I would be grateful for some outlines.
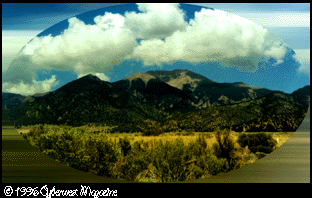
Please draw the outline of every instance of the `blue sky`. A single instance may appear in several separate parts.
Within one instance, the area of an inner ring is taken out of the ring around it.
[[[159,70],[188,69],[217,82],[243,82],[251,86],[267,88],[273,90],[279,90],[289,93],[310,83],[310,4],[228,4],[187,4],[164,6],[139,5],[134,4],[130,5],[106,3],[98,4],[59,4],[16,3],[12,4],[2,4],[2,85],[3,91],[27,95],[39,92],[53,91],[66,83],[76,79],[88,73],[96,75],[103,80],[114,82],[137,72],[144,72],[152,70]],[[252,21],[267,29],[269,33],[258,27],[239,18],[224,14],[219,9]],[[18,52],[28,43],[30,44],[17,56]],[[166,10],[165,14],[159,15],[159,10]],[[104,15],[106,11],[111,11],[113,15]],[[200,6],[205,6],[208,10],[202,11]],[[242,30],[244,37],[237,37]],[[29,43],[37,34],[38,38]],[[129,13],[125,18],[125,8]],[[195,10],[198,18],[193,18]],[[207,7],[215,9],[212,13]],[[159,24],[159,28],[155,26],[149,24]],[[111,39],[104,40],[103,35]],[[70,21],[62,21],[72,17]],[[271,41],[264,46],[265,41]],[[184,18],[181,10],[185,11]],[[97,16],[97,23],[93,20]],[[276,38],[270,32],[276,34]],[[70,43],[64,45],[65,41]],[[95,35],[90,36],[90,32]]]

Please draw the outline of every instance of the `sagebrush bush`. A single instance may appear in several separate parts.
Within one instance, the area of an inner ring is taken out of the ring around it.
[[[234,163],[233,165],[232,155],[235,151],[236,152],[235,142],[229,130],[219,130],[216,134],[217,143],[214,143],[213,146],[214,151],[215,155],[219,158],[225,158],[228,162],[230,170],[233,170],[235,165]]]
[[[218,158],[214,155],[212,154],[210,154],[206,156],[201,156],[198,161],[198,166],[203,167],[203,169],[209,173],[211,175],[216,175],[223,172],[227,172],[229,169],[229,165],[227,159],[223,158]]]
[[[151,151],[151,161],[153,165],[157,170],[156,174],[159,179],[163,182],[184,181],[187,177],[188,172],[187,168],[184,164],[185,155],[187,155],[186,151],[186,147],[181,139],[177,139],[172,142],[166,141],[164,142],[161,140],[155,142],[155,147]]]
[[[126,137],[122,138],[119,138],[119,144],[121,148],[122,152],[124,156],[128,156],[127,155],[131,149],[130,140]]]
[[[111,175],[111,171],[114,165],[118,159],[118,150],[116,146],[107,136],[100,134],[100,135],[96,137],[92,136],[89,136],[86,143],[86,152],[89,157],[90,155],[90,161],[91,167],[89,171],[90,172],[100,176],[105,176],[110,177]]]
[[[156,128],[151,128],[153,129],[147,129],[142,132],[142,136],[157,136],[163,133],[162,132],[160,129]]]
[[[124,163],[121,164],[120,171],[122,174],[121,178],[130,181],[136,181],[136,178],[139,173],[148,168],[149,162],[150,161],[149,157],[147,153],[139,153],[133,154],[135,153],[129,153],[125,159]]]
[[[117,179],[123,179],[131,181],[164,182],[168,182],[183,181],[191,179],[195,179],[209,175],[213,175],[230,170],[236,167],[239,160],[234,154],[239,155],[235,146],[235,142],[229,132],[223,131],[217,133],[217,143],[212,148],[208,146],[205,137],[200,133],[195,140],[186,145],[181,138],[171,141],[154,140],[148,141],[137,141],[132,145],[127,137],[112,141],[106,134],[91,134],[86,132],[84,128],[60,127],[40,127],[40,125],[32,129],[32,133],[25,135],[25,139],[38,146],[40,150],[57,160],[63,163],[67,163],[74,168],[101,176],[113,177]],[[151,135],[161,133],[160,129],[152,129],[146,134]]]
[[[30,136],[34,138],[36,138],[42,133],[44,133],[44,130],[43,125],[37,125],[35,126],[31,129],[30,130],[28,134]]]
[[[197,179],[201,177],[204,173],[204,170],[198,166],[194,164],[191,164],[189,168],[190,173],[189,176],[190,179]]]
[[[117,179],[124,179],[130,181],[137,181],[141,178],[138,178],[139,173],[141,173],[148,169],[148,165],[150,164],[151,158],[149,147],[149,142],[145,142],[141,141],[136,141],[128,152],[126,156],[122,155],[121,159],[120,157],[113,168],[112,173],[113,177]]]
[[[156,168],[150,163],[147,168],[148,169],[146,169],[139,173],[135,179],[136,181],[141,182],[149,182],[147,183],[154,182],[161,182],[157,177],[155,173],[156,172],[157,172]]]
[[[207,143],[203,135],[200,134],[196,139],[194,142],[190,142],[187,147],[188,152],[193,156],[197,158],[198,157],[202,155],[206,155],[208,150],[207,151],[208,147],[207,149]]]
[[[55,142],[58,140],[55,138],[55,134],[42,134],[38,139],[39,145],[38,143],[39,147],[39,148],[42,152],[42,150],[53,149],[55,145]]]
[[[248,145],[248,146],[251,152],[256,153],[256,152],[271,153],[275,148],[277,144],[276,139],[275,141],[272,135],[272,134],[267,133],[263,132],[258,132],[260,133],[250,133],[252,134],[245,133],[241,133],[238,138],[238,142],[242,148]]]
[[[142,131],[141,128],[137,127],[136,125],[130,124],[122,124],[118,126],[111,129],[110,131],[111,133],[120,132],[124,132],[129,133],[138,132]]]

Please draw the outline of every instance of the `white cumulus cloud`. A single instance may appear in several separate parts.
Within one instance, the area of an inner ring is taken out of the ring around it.
[[[48,90],[57,83],[53,78],[40,82],[35,81],[35,71],[41,69],[72,70],[77,74],[78,78],[91,73],[104,80],[110,80],[104,72],[119,64],[126,59],[135,59],[143,62],[144,66],[159,65],[176,61],[184,61],[194,63],[213,61],[221,62],[224,66],[236,67],[242,71],[249,72],[256,71],[258,67],[259,57],[264,56],[276,59],[276,64],[282,63],[286,52],[285,44],[276,38],[272,33],[251,21],[235,15],[219,10],[201,9],[188,24],[185,20],[185,12],[179,8],[179,4],[144,4],[138,3],[138,8],[142,13],[126,12],[124,16],[107,12],[103,15],[95,16],[93,25],[87,24],[75,17],[68,19],[69,26],[61,35],[36,37],[23,48],[18,57],[8,69],[3,80],[6,90],[21,91],[23,86],[29,92]],[[137,39],[143,39],[138,44]]]
[[[182,9],[179,9],[179,3],[167,3],[169,4],[161,3],[137,3],[139,10],[144,13],[126,12],[125,15],[125,26],[131,29],[134,34],[135,34],[137,38],[147,39],[152,38],[163,38],[172,35],[176,31],[185,29],[188,23],[184,19],[185,15]]]
[[[72,69],[79,75],[88,72],[94,72],[94,70],[104,70],[110,68],[123,59],[123,57],[132,52],[137,43],[131,32],[123,27],[124,17],[118,14],[107,13],[103,16],[97,16],[94,20],[96,24],[94,25],[87,25],[82,21],[74,17],[69,19],[69,27],[65,30],[63,34],[53,37],[51,35],[42,37],[37,37],[23,49],[21,55],[25,56],[30,56],[34,69]]]
[[[26,95],[32,95],[37,93],[41,93],[48,92],[50,91],[52,87],[58,85],[58,83],[60,82],[56,81],[56,76],[54,75],[52,75],[52,77],[43,81],[37,81],[34,79],[32,79],[32,83],[24,83],[24,81],[22,80],[17,84],[3,83],[2,86],[3,92],[15,93],[28,96]]]
[[[251,21],[235,15],[219,10],[203,9],[199,12],[195,12],[195,18],[190,21],[185,31],[177,30],[172,35],[165,38],[165,41],[156,38],[141,41],[139,46],[135,47],[134,52],[127,58],[134,58],[138,60],[142,60],[145,65],[150,65],[155,64],[159,65],[178,60],[196,63],[210,61],[218,61],[223,63],[227,66],[237,67],[243,71],[254,71],[257,69],[260,56],[268,56],[276,59],[278,63],[281,63],[286,51],[285,45],[275,37],[272,33]]]
[[[294,49],[295,53],[293,56],[301,65],[298,70],[299,73],[303,73],[309,75],[310,77],[310,49]]]

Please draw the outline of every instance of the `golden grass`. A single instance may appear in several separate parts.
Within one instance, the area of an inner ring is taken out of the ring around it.
[[[180,132],[173,132],[169,133],[165,133],[158,136],[142,136],[141,133],[133,133],[131,134],[123,133],[107,134],[109,138],[111,138],[113,141],[116,140],[118,141],[119,138],[123,138],[126,137],[130,140],[130,144],[133,145],[134,142],[139,141],[144,141],[142,142],[151,141],[156,141],[160,140],[165,141],[173,141],[177,139],[177,138],[181,138],[185,144],[195,141],[199,134],[203,134],[208,145],[211,146],[215,143],[217,142],[217,141],[215,136],[216,132],[196,132],[192,133],[189,135],[179,135]],[[269,132],[273,134],[273,138],[278,141],[277,148],[281,146],[283,144],[292,136],[294,132]],[[239,134],[240,133],[235,132],[231,132],[232,135],[234,140],[237,141]]]
[[[89,132],[92,131],[99,131],[104,132],[108,137],[114,141],[118,141],[118,139],[126,137],[130,140],[130,144],[133,145],[136,141],[141,142],[159,141],[159,140],[172,142],[179,138],[183,141],[185,145],[189,144],[191,142],[195,142],[199,135],[203,135],[207,143],[208,147],[212,148],[213,144],[217,143],[216,136],[216,132],[173,132],[160,134],[159,136],[142,136],[142,133],[105,133],[106,127],[91,127],[83,126],[77,128],[82,128]],[[240,133],[231,131],[231,135],[236,143],[235,147],[239,149],[235,151],[233,159],[237,159],[237,164],[235,165],[234,170],[255,162],[258,159],[255,154],[251,153],[248,147],[242,149],[237,142],[238,137]],[[271,132],[275,140],[279,139],[278,140],[277,148],[283,144],[292,136],[294,132]],[[31,127],[23,128],[19,129],[18,128],[18,132],[28,132]],[[210,176],[203,174],[202,178]],[[148,144],[151,146],[154,144]],[[145,177],[142,179],[146,179]],[[150,180],[150,178],[146,178]]]
[[[118,141],[119,138],[127,137],[130,141],[131,145],[132,145],[137,141],[144,141],[142,142],[151,141],[156,141],[160,140],[165,141],[173,141],[177,139],[177,138],[181,138],[185,144],[195,141],[199,134],[203,134],[206,140],[208,145],[211,146],[215,143],[217,142],[215,136],[216,132],[189,132],[183,131],[185,132],[174,132],[164,133],[158,136],[144,136],[140,135],[143,133],[112,133],[114,134],[107,133],[108,137],[112,139],[114,142],[114,140]],[[283,144],[292,136],[294,132],[269,132],[273,134],[273,138],[278,141],[277,148],[281,146]],[[113,128],[111,127],[104,126],[92,127],[82,126],[78,128],[83,128],[87,131],[106,131],[110,128]],[[23,126],[19,129],[17,129],[18,132],[25,133],[29,132],[29,130],[34,126]],[[237,132],[231,132],[232,135],[235,141],[238,139],[239,133]],[[54,125],[44,125],[47,126],[56,126]]]

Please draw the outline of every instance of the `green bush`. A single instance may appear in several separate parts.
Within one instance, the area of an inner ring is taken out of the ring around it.
[[[245,133],[241,133],[238,138],[238,143],[239,143],[241,147],[245,147],[247,144],[251,152],[256,153],[256,152],[271,153],[275,148],[277,144],[277,143],[273,138],[272,134],[261,132],[257,133],[250,133],[252,134]]]
[[[44,133],[44,128],[42,124],[41,125],[37,125],[35,126],[31,129],[30,130],[28,134],[30,136],[34,138],[38,138],[40,134]]]
[[[144,170],[148,168],[149,162],[149,158],[147,154],[145,153],[139,153],[133,154],[135,153],[129,153],[122,164],[120,168],[121,176],[120,178],[125,179],[129,181],[136,181],[137,175]]]
[[[196,179],[206,175],[215,175],[219,173],[228,171],[234,162],[231,157],[231,153],[235,151],[234,142],[229,133],[224,131],[217,133],[218,144],[214,145],[214,150],[208,146],[205,137],[201,134],[192,142],[186,146],[181,138],[174,141],[168,141],[156,140],[143,142],[143,140],[135,142],[132,146],[127,137],[113,141],[104,134],[92,134],[86,133],[84,129],[80,128],[64,127],[44,127],[39,125],[32,129],[32,133],[24,137],[32,143],[37,145],[42,151],[57,160],[63,163],[67,163],[74,168],[101,176],[113,177],[119,179],[125,179],[131,181],[146,181],[167,182],[184,181],[190,179]],[[151,129],[149,135],[160,133],[160,129]]]
[[[205,136],[203,134],[199,134],[195,141],[196,144],[200,145],[203,150],[206,150],[207,146],[207,141],[206,143]]]
[[[131,149],[130,140],[126,137],[122,138],[119,138],[119,144],[121,148],[121,150],[123,154],[123,156],[126,156],[129,152]]]
[[[194,178],[194,179],[198,179],[199,178],[204,174],[204,170],[198,166],[194,164],[191,164],[189,168],[190,174],[190,176]]]
[[[143,145],[142,147],[143,141],[143,140],[139,141],[136,141],[134,142],[132,148],[131,146],[131,151],[136,152],[142,152],[143,150]]]
[[[196,139],[195,142],[190,142],[187,147],[187,151],[190,155],[195,157],[196,158],[200,157],[202,155],[206,155],[208,150],[207,145],[207,143],[203,135],[200,134]]]
[[[154,129],[147,129],[143,131],[142,136],[157,136],[161,134],[163,132],[161,130],[157,128],[152,128]]]
[[[85,152],[89,157],[90,155],[90,160],[89,162],[91,166],[89,172],[101,176],[105,176],[109,177],[111,176],[111,172],[114,165],[117,162],[118,158],[118,148],[114,144],[107,136],[100,134],[100,135],[96,137],[92,136],[89,136],[86,142],[86,152]]]
[[[118,159],[112,171],[112,175],[117,179],[124,179],[130,181],[137,181],[139,180],[138,175],[148,168],[148,166],[150,163],[151,159],[149,147],[149,142],[137,141],[136,141],[131,148],[131,150],[128,150],[127,154]],[[123,150],[122,147],[121,150]]]
[[[228,162],[228,164],[231,171],[235,166],[235,164],[233,164],[232,155],[236,150],[235,146],[235,142],[233,138],[232,138],[229,130],[219,130],[216,134],[217,143],[215,143],[213,144],[214,154],[219,158],[225,158]]]
[[[186,157],[187,153],[186,152],[186,147],[181,139],[177,139],[177,140],[173,142],[165,141],[165,143],[161,140],[155,142],[155,147],[151,151],[151,158],[153,166],[157,169],[156,174],[160,181],[165,182],[180,181],[184,181],[187,177],[189,172],[184,164],[186,158],[190,158],[191,157]]]
[[[55,144],[57,140],[54,138],[52,137],[56,135],[52,134],[43,134],[38,138],[39,148],[41,151],[49,149],[53,149]]]
[[[208,173],[212,175],[217,175],[217,174],[225,172],[229,170],[230,168],[227,159],[218,159],[216,156],[212,155],[208,157],[204,157],[205,161],[205,162],[208,166]]]

